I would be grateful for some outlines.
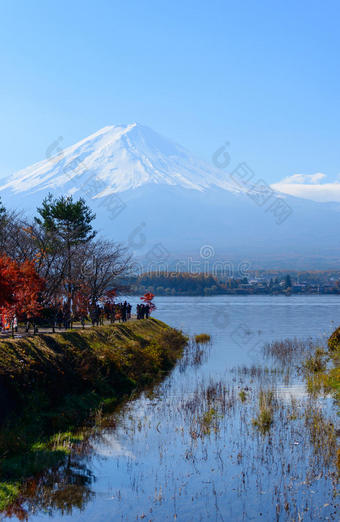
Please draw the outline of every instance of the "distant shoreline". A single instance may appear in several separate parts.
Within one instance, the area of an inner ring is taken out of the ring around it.
[[[130,295],[143,295],[147,292],[151,292],[157,296],[200,296],[223,295],[332,295],[340,295],[340,271],[296,272],[283,272],[251,271],[245,270],[244,273],[232,276],[225,274],[178,272],[147,272],[140,275],[128,278],[124,283],[129,290]]]
[[[308,292],[277,292],[273,293],[267,292],[227,292],[205,293],[195,293],[185,292],[187,293],[178,292],[167,294],[169,293],[156,293],[156,297],[203,297],[224,296],[228,295],[229,296],[280,296],[292,297],[290,296],[316,296],[329,295],[340,296],[340,291],[336,292],[326,291],[321,292],[313,291]],[[144,289],[136,292],[127,292],[129,296],[137,297],[144,293],[145,293]]]

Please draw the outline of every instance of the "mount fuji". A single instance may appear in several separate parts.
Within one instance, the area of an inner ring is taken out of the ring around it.
[[[232,191],[232,185],[210,166],[192,157],[185,149],[161,136],[147,127],[134,123],[126,126],[108,126],[95,133],[74,145],[67,148],[52,157],[53,147],[57,148],[58,140],[47,151],[47,159],[18,172],[0,188],[1,191],[9,188],[16,193],[22,192],[31,193],[57,189],[68,190],[73,189],[75,183],[83,183],[88,173],[105,183],[106,187],[105,191],[98,193],[95,197],[100,197],[117,192],[123,192],[150,184],[158,184],[181,187],[202,192],[210,187],[216,187]]]
[[[47,149],[45,159],[0,181],[0,196],[8,208],[22,209],[31,216],[49,191],[55,196],[71,194],[74,198],[83,197],[96,213],[96,227],[102,235],[123,242],[138,256],[157,262],[204,258],[206,251],[213,260],[241,261],[247,258],[254,266],[304,268],[336,266],[340,254],[339,227],[340,205],[335,203],[318,203],[274,192],[267,186],[247,177],[251,171],[243,169],[243,177],[239,178],[194,157],[184,148],[147,127],[135,123],[128,125],[108,126],[62,151],[60,138]],[[286,209],[286,218],[281,220],[279,206]]]

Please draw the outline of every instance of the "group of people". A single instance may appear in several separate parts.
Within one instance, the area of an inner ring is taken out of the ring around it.
[[[60,330],[63,326],[66,329],[70,327],[72,320],[72,318],[70,310],[66,303],[62,306],[58,307],[55,316],[55,321],[56,325]]]
[[[93,326],[103,325],[105,320],[110,321],[110,323],[119,322],[125,322],[131,318],[132,314],[132,305],[126,301],[118,303],[105,303],[103,307],[96,303],[90,306],[88,311],[83,311],[71,312],[69,305],[65,303],[55,307],[51,318],[54,324],[53,331],[55,327],[59,329],[63,328],[66,329],[72,328],[73,323],[79,321],[85,328],[85,322],[89,319]],[[136,309],[136,313],[137,319],[148,319],[150,315],[152,308],[149,303],[137,304]],[[4,315],[0,315],[0,333],[13,328],[16,332],[18,324],[16,317],[10,322]],[[28,320],[26,326],[26,331],[29,331],[30,323]],[[37,325],[33,325],[35,331],[38,331]]]
[[[144,318],[148,319],[150,314],[150,310],[151,308],[149,304],[137,304],[136,310],[137,314],[137,319],[144,319]]]
[[[89,313],[91,321],[93,326],[104,325],[104,319],[106,319],[113,323],[116,321],[121,322],[125,322],[131,318],[132,307],[131,304],[126,301],[122,303],[105,303],[103,308],[97,305],[95,305],[91,308]]]
[[[117,321],[121,322],[119,321],[125,322],[131,318],[132,307],[131,304],[125,301],[124,303],[118,303],[114,305],[114,317],[112,321],[111,322]]]
[[[71,317],[71,314],[67,306],[59,308],[56,314],[56,326],[60,329],[62,326],[66,329],[70,327],[71,322],[79,320],[84,327],[84,325],[89,316],[89,318],[93,326],[103,325],[105,320],[111,321],[109,323],[120,322],[125,322],[131,318],[132,312],[132,305],[126,301],[119,303],[107,303],[102,307],[97,304],[90,305],[88,316],[86,314],[82,314],[78,317]],[[148,304],[137,304],[136,311],[137,319],[148,319],[151,311],[151,306]]]
[[[92,304],[89,308],[88,312],[79,312],[75,315],[72,315],[69,307],[65,305],[57,309],[55,316],[55,324],[60,330],[63,326],[66,329],[71,327],[73,322],[80,321],[84,328],[86,320],[90,319],[93,326],[103,325],[106,319],[112,323],[116,321],[121,322],[125,322],[131,318],[132,307],[131,304],[126,301],[123,303],[107,303],[103,306],[99,306],[98,304]]]

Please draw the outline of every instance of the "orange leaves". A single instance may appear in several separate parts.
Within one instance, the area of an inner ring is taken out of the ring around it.
[[[141,296],[141,300],[143,300],[145,302],[151,302],[155,296],[153,293],[149,292],[147,292],[147,294],[146,292],[142,298]]]
[[[38,301],[39,293],[43,289],[44,283],[42,279],[37,274],[34,267],[34,263],[30,261],[26,261],[20,264],[6,256],[0,256],[0,310],[10,317],[26,315],[29,318],[39,313],[41,307]]]
[[[144,301],[145,304],[149,305],[149,308],[150,312],[156,309],[156,307],[154,303],[151,301],[153,300],[155,296],[153,293],[149,292],[146,292],[140,299]]]
[[[11,281],[15,272],[14,267],[8,258],[4,256],[5,257],[0,257],[0,306],[3,306],[5,304],[9,304],[13,301]]]

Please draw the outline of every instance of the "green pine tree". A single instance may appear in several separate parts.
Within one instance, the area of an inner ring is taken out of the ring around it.
[[[39,216],[35,217],[35,221],[44,231],[48,240],[48,246],[61,252],[65,260],[66,274],[66,284],[68,299],[68,306],[70,311],[73,291],[73,283],[72,279],[73,271],[73,256],[76,246],[80,244],[89,242],[96,234],[92,226],[92,222],[95,218],[95,214],[90,209],[82,198],[74,202],[72,196],[62,196],[54,199],[51,193],[43,200],[41,207],[37,209]]]

